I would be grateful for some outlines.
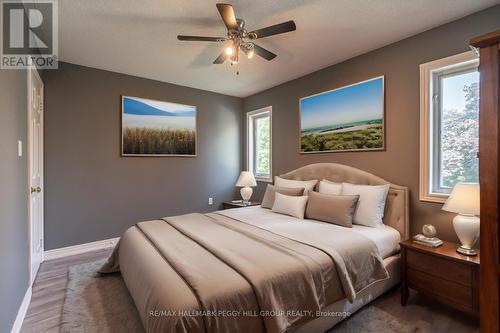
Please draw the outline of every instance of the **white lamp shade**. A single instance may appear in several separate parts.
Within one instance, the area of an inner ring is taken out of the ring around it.
[[[257,186],[257,185],[256,181],[252,172],[248,171],[242,171],[237,181],[236,186],[239,187],[253,187]]]
[[[443,210],[460,214],[473,215],[480,215],[480,191],[479,184],[475,183],[457,183],[453,189],[449,197],[442,208]]]

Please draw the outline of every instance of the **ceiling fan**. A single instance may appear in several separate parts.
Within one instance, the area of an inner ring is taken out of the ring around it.
[[[215,37],[195,36],[177,35],[178,40],[183,41],[223,42],[230,41],[231,45],[226,48],[213,62],[215,64],[223,64],[228,57],[232,65],[238,63],[239,55],[240,50],[250,59],[255,54],[269,61],[275,58],[276,54],[254,43],[254,40],[266,37],[296,30],[295,22],[292,20],[260,29],[255,30],[248,32],[245,27],[245,20],[236,18],[232,5],[223,3],[216,4],[218,10],[227,29],[227,37]]]

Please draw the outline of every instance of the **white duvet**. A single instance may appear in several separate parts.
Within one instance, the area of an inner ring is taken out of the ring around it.
[[[323,222],[315,220],[305,219],[301,219],[277,213],[259,206],[253,206],[251,207],[239,208],[220,211],[218,213],[253,225],[270,227],[274,230],[286,229],[290,223],[303,223],[310,224],[311,228],[319,227],[319,223],[324,230],[329,230],[333,233],[340,228],[344,230],[348,229],[367,237],[375,243],[380,255],[384,259],[398,253],[399,251],[400,234],[397,230],[389,226],[383,225],[376,227],[370,227],[359,225],[354,225],[351,229],[333,224]],[[326,232],[323,239],[318,241],[328,242],[328,232]]]

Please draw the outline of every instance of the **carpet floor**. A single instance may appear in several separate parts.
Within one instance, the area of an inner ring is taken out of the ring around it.
[[[97,273],[104,260],[100,260],[93,262],[69,267],[68,286],[67,286],[62,315],[61,333],[106,333],[129,332],[140,333],[144,330],[137,311],[120,274],[114,274],[102,276]],[[419,331],[417,327],[373,305],[368,305],[330,330],[328,333],[391,333],[411,333]]]

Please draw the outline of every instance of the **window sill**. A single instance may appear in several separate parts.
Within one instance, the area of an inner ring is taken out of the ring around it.
[[[268,178],[257,178],[256,176],[256,181],[259,182],[268,183],[272,183],[273,181],[272,177]]]
[[[428,193],[426,194],[421,194],[419,200],[421,201],[439,203],[445,203],[449,196],[449,194],[433,193]]]

